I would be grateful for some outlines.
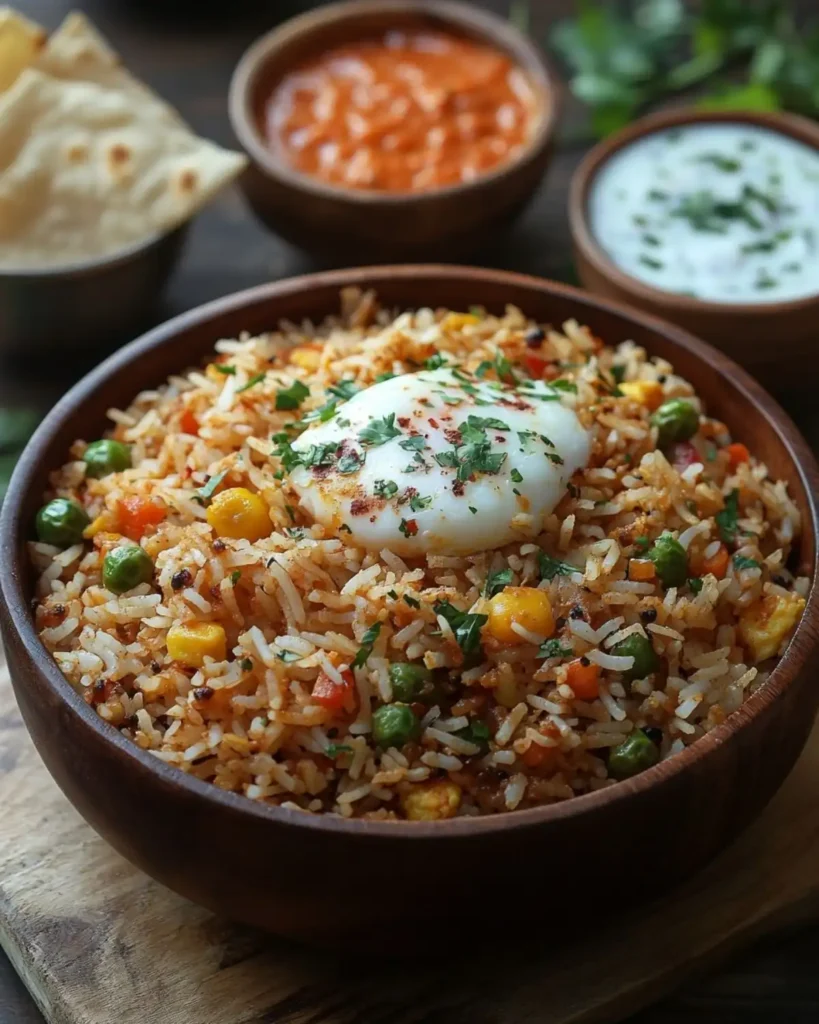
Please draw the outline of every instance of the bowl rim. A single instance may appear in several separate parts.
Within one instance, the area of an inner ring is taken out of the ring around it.
[[[229,118],[238,141],[255,165],[269,177],[314,197],[345,202],[365,208],[381,205],[391,206],[429,202],[493,184],[506,179],[538,158],[547,147],[555,132],[562,109],[562,84],[543,51],[512,24],[494,13],[459,0],[391,0],[387,5],[381,0],[338,0],[332,3],[293,17],[257,39],[244,53],[233,72],[228,93]],[[396,192],[349,188],[329,183],[290,167],[271,153],[256,127],[252,106],[255,84],[269,61],[286,45],[299,37],[306,38],[327,26],[385,12],[432,17],[460,31],[469,31],[494,48],[510,54],[518,65],[533,78],[546,97],[535,131],[515,157],[470,181],[417,192]]]
[[[66,278],[112,269],[125,264],[149,251],[185,229],[190,222],[189,218],[179,224],[162,231],[153,232],[150,236],[107,254],[53,267],[0,267],[0,281],[11,281]]]
[[[646,283],[626,272],[606,253],[591,230],[588,214],[588,199],[596,178],[606,164],[622,149],[641,139],[669,128],[694,124],[740,123],[750,124],[793,139],[819,152],[819,124],[804,117],[781,112],[753,111],[707,111],[687,107],[679,109],[664,110],[644,116],[599,143],[588,152],[572,175],[569,191],[569,221],[571,234],[576,247],[597,273],[611,281],[634,301],[658,307],[672,320],[675,315],[698,314],[719,318],[797,314],[819,304],[819,290],[802,298],[751,303],[706,300],[661,289]]]
[[[9,629],[13,630],[33,668],[66,710],[81,719],[103,744],[111,746],[135,774],[151,775],[157,782],[187,797],[273,825],[292,825],[327,833],[419,840],[455,840],[513,829],[524,830],[591,813],[605,806],[638,797],[656,785],[671,784],[682,773],[691,769],[758,717],[794,684],[819,641],[819,469],[810,448],[786,413],[749,374],[724,355],[682,329],[616,301],[587,293],[571,286],[516,273],[451,265],[422,264],[345,269],[291,278],[245,290],[211,302],[169,320],[113,354],[71,388],[47,414],[24,451],[15,470],[0,515],[0,610]],[[759,405],[770,429],[779,436],[796,470],[806,497],[809,513],[802,529],[814,539],[813,573],[806,608],[786,652],[764,685],[717,727],[683,751],[631,779],[559,803],[490,816],[457,818],[436,822],[373,822],[327,814],[316,815],[264,804],[214,786],[153,757],[99,717],[62,674],[37,634],[24,587],[28,523],[23,521],[22,508],[39,465],[61,431],[63,420],[85,401],[147,353],[172,343],[181,332],[227,313],[237,313],[251,305],[323,288],[373,287],[398,279],[417,282],[423,279],[469,281],[478,290],[482,283],[510,286],[574,301],[579,313],[589,308],[608,312],[661,335],[708,365],[713,361],[727,373],[744,400]]]

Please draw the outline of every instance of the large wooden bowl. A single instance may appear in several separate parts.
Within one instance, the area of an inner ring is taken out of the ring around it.
[[[100,719],[65,680],[37,636],[30,616],[34,582],[25,551],[49,472],[63,462],[72,438],[100,436],[107,408],[127,405],[137,392],[202,359],[218,339],[273,328],[282,317],[297,322],[337,311],[339,289],[351,285],[376,288],[384,303],[401,308],[428,305],[463,309],[479,301],[496,313],[512,302],[540,321],[559,323],[574,316],[611,344],[630,338],[673,363],[696,387],[710,409],[788,484],[805,526],[797,558],[799,571],[816,579],[819,471],[806,445],[787,416],[746,373],[723,355],[675,327],[562,285],[494,271],[438,266],[411,266],[342,271],[271,284],[211,303],[158,328],[110,358],[69,392],[42,423],[17,467],[0,520],[0,613],[11,673],[23,716],[48,769],[81,813],[123,855],[174,890],[221,913],[283,934],[351,946],[362,938],[386,952],[420,932],[458,936],[472,926],[495,932],[517,917],[555,932],[651,894],[701,867],[758,813],[778,788],[802,749],[819,703],[816,675],[819,599],[815,582],[798,631],[768,683],[724,723],[690,748],[627,782],[560,804],[498,816],[431,823],[374,823],[272,808],[217,789],[154,759]]]
[[[526,206],[539,186],[552,154],[561,98],[560,81],[551,73],[543,53],[509,22],[471,3],[440,0],[349,0],[324,6],[289,21],[252,44],[237,66],[230,86],[229,111],[234,132],[251,161],[240,183],[253,210],[265,224],[287,240],[326,261],[348,265],[352,262],[460,258],[490,244]],[[540,98],[541,111],[531,137],[518,156],[469,182],[417,193],[392,193],[340,187],[296,171],[275,156],[263,140],[263,105],[278,80],[296,65],[326,48],[402,26],[427,27],[470,37],[503,51],[525,72]]]

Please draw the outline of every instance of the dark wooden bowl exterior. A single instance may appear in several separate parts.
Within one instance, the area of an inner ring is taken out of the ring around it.
[[[819,317],[819,295],[788,302],[752,303],[720,303],[703,301],[654,288],[622,271],[602,250],[590,230],[587,215],[589,192],[600,169],[618,150],[647,135],[671,127],[714,122],[747,123],[781,133],[819,150],[819,124],[801,117],[776,113],[732,112],[705,112],[692,109],[664,111],[642,118],[596,146],[586,156],[573,177],[568,206],[576,266],[581,281],[590,291],[637,307],[677,324],[716,346],[755,375],[769,389],[782,393],[814,389],[819,385],[819,361],[816,357],[817,321]]]
[[[152,313],[179,259],[188,228],[186,224],[166,234],[109,259],[71,268],[30,272],[0,272],[0,351],[29,355],[40,353],[58,357],[60,353],[80,349],[92,349],[123,340],[149,325]]]
[[[229,107],[233,129],[252,162],[240,182],[251,208],[267,226],[293,244],[328,262],[407,260],[460,258],[487,244],[523,210],[537,190],[552,154],[560,97],[560,84],[547,68],[544,56],[510,24],[483,9],[447,0],[403,0],[387,5],[377,0],[356,0],[324,7],[287,23],[251,46],[236,69],[231,86]],[[262,139],[263,103],[282,74],[307,57],[327,47],[403,24],[448,28],[487,42],[508,53],[528,74],[544,98],[544,118],[522,157],[468,184],[423,193],[402,195],[334,187],[292,170],[276,160]]]
[[[370,823],[269,808],[188,777],[143,752],[98,717],[66,682],[35,634],[30,611],[34,583],[24,547],[50,470],[62,463],[72,438],[98,436],[108,407],[126,405],[136,392],[203,358],[218,338],[273,328],[279,319],[319,318],[338,309],[338,291],[348,285],[375,288],[386,306],[430,305],[464,309],[478,301],[498,313],[512,302],[540,321],[558,323],[575,316],[611,344],[632,338],[653,354],[668,358],[695,384],[708,406],[788,484],[805,522],[798,569],[816,579],[819,472],[809,450],[784,412],[731,360],[676,328],[560,284],[492,271],[431,265],[343,271],[271,284],[212,303],[160,327],[109,359],[65,396],[44,421],[21,459],[0,518],[2,630],[17,698],[34,741],[52,775],[83,816],[124,856],[172,889],[226,916],[297,938],[326,943],[365,941],[384,952],[440,930],[435,912],[463,927],[522,917],[534,924],[597,920],[601,913],[656,893],[702,866],[761,810],[787,774],[806,741],[819,700],[816,682],[819,605],[815,583],[795,637],[769,682],[726,722],[686,751],[626,783],[561,804],[494,817],[434,823]]]

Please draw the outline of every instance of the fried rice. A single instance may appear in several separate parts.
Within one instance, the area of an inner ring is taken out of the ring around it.
[[[344,292],[341,315],[320,325],[283,323],[272,334],[219,341],[207,365],[175,375],[156,390],[140,393],[126,411],[110,410],[111,437],[130,446],[132,467],[93,479],[86,473],[85,440],[72,445],[69,462],[51,476],[51,493],[80,503],[91,521],[82,541],[62,549],[38,540],[29,546],[38,574],[36,618],[39,634],[65,676],[102,718],[152,756],[215,785],[273,805],[368,819],[428,820],[511,811],[563,800],[611,785],[624,776],[622,752],[636,735],[652,754],[634,770],[673,756],[718,725],[767,680],[804,607],[809,582],[788,570],[801,521],[787,490],[704,409],[690,384],[630,341],[611,349],[578,323],[539,328],[513,307],[502,316],[427,309],[397,313],[379,308],[375,294]],[[575,411],[592,438],[591,454],[536,537],[466,556],[438,553],[412,558],[356,547],[343,529],[332,532],[310,519],[294,499],[275,437],[294,436],[344,380],[364,389],[386,375],[414,372],[438,354],[487,380],[542,375],[563,380],[560,401]],[[517,643],[500,642],[491,633],[491,601],[507,588],[533,588],[545,593],[555,621],[550,636],[521,634]],[[381,707],[395,703],[391,665],[420,665],[435,685],[410,705],[418,727],[400,746],[375,742],[372,724]],[[221,489],[244,487],[264,500],[270,527],[261,539],[219,537],[208,521],[208,504]],[[105,555],[127,543],[139,543],[154,565],[151,580],[118,595],[102,584]],[[220,626],[226,637],[225,653],[190,664],[171,656],[167,635],[178,626],[204,623]],[[659,403],[684,398],[699,414],[696,432],[685,444],[661,448],[651,416]],[[665,586],[649,551],[666,534],[685,550],[685,580]],[[651,672],[642,675],[622,644],[635,636],[651,648]],[[278,394],[299,380],[309,392],[296,410],[279,408]],[[318,699],[330,686],[346,694],[342,702]],[[474,626],[465,651],[463,617]]]

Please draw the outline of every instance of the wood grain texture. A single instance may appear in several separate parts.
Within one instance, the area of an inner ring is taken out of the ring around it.
[[[434,930],[435,960],[383,963],[350,951],[320,955],[222,920],[179,898],[131,867],[87,826],[60,793],[37,756],[18,716],[6,673],[0,667],[0,801],[4,809],[4,841],[0,851],[0,941],[50,1024],[366,1024],[598,1024],[621,1019],[735,948],[772,929],[810,919],[819,909],[819,729],[814,734],[799,764],[762,819],[703,873],[673,894],[603,930],[591,924],[581,942],[566,946],[560,941],[561,927],[550,921],[543,947],[517,948],[505,934],[502,911],[493,922],[501,939],[489,955],[475,953],[473,941],[458,934],[457,921]],[[499,902],[523,896],[514,871],[492,885]],[[603,895],[618,879],[601,877],[595,880]],[[645,864],[646,872],[661,872],[660,864]]]

